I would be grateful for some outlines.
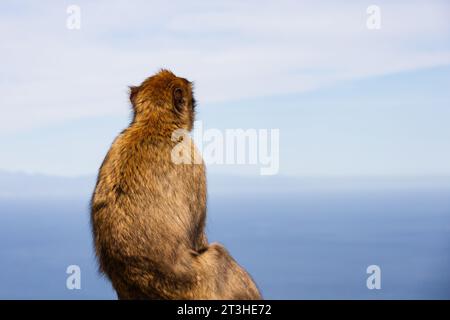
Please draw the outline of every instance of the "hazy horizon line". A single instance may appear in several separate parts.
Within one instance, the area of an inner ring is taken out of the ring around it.
[[[298,174],[283,174],[283,173],[270,176],[262,176],[257,174],[238,172],[234,173],[222,172],[207,172],[207,176],[226,177],[253,178],[257,178],[259,177],[268,180],[272,178],[291,178],[296,179],[300,178],[305,179],[450,179],[450,174],[419,174],[415,175],[403,174],[381,174],[361,174],[357,175],[337,174],[310,175]],[[38,176],[52,178],[63,178],[70,179],[89,178],[96,177],[98,173],[74,174],[75,175],[68,174],[64,175],[60,174],[53,174],[42,172],[32,172],[24,170],[12,170],[0,168],[0,174],[17,175],[34,176],[34,177]]]

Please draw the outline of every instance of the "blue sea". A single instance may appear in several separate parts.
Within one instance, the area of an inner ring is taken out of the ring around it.
[[[219,241],[225,245],[240,264],[250,271],[266,299],[450,299],[450,187],[446,184],[409,186],[408,182],[388,188],[382,184],[368,182],[359,187],[337,184],[332,188],[325,188],[292,184],[284,191],[282,183],[267,184],[267,189],[253,188],[238,190],[224,186],[209,194],[207,230],[210,241]],[[0,299],[116,299],[115,294],[108,281],[98,273],[92,249],[88,209],[89,191],[84,194],[56,194],[4,195],[0,197]],[[77,264],[81,269],[81,290],[66,289],[66,267]],[[381,289],[368,290],[366,268],[375,264],[381,268]]]

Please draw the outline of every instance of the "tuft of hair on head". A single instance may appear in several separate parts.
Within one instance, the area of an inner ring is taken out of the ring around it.
[[[176,77],[174,73],[167,69],[163,68],[162,68],[155,74],[158,75],[164,75]]]

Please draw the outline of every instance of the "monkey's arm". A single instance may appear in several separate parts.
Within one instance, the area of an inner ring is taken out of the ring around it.
[[[194,251],[200,252],[204,252],[208,247],[209,245],[206,234],[205,232],[202,232],[198,238],[196,243],[196,247]]]

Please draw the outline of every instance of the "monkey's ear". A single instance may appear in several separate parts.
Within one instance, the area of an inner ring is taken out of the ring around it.
[[[135,86],[129,86],[130,92],[130,100],[133,106],[135,105],[136,97],[139,90],[139,87]]]
[[[176,111],[180,113],[184,111],[187,106],[187,100],[185,95],[185,91],[180,87],[175,87],[175,88],[173,91],[173,105]]]

